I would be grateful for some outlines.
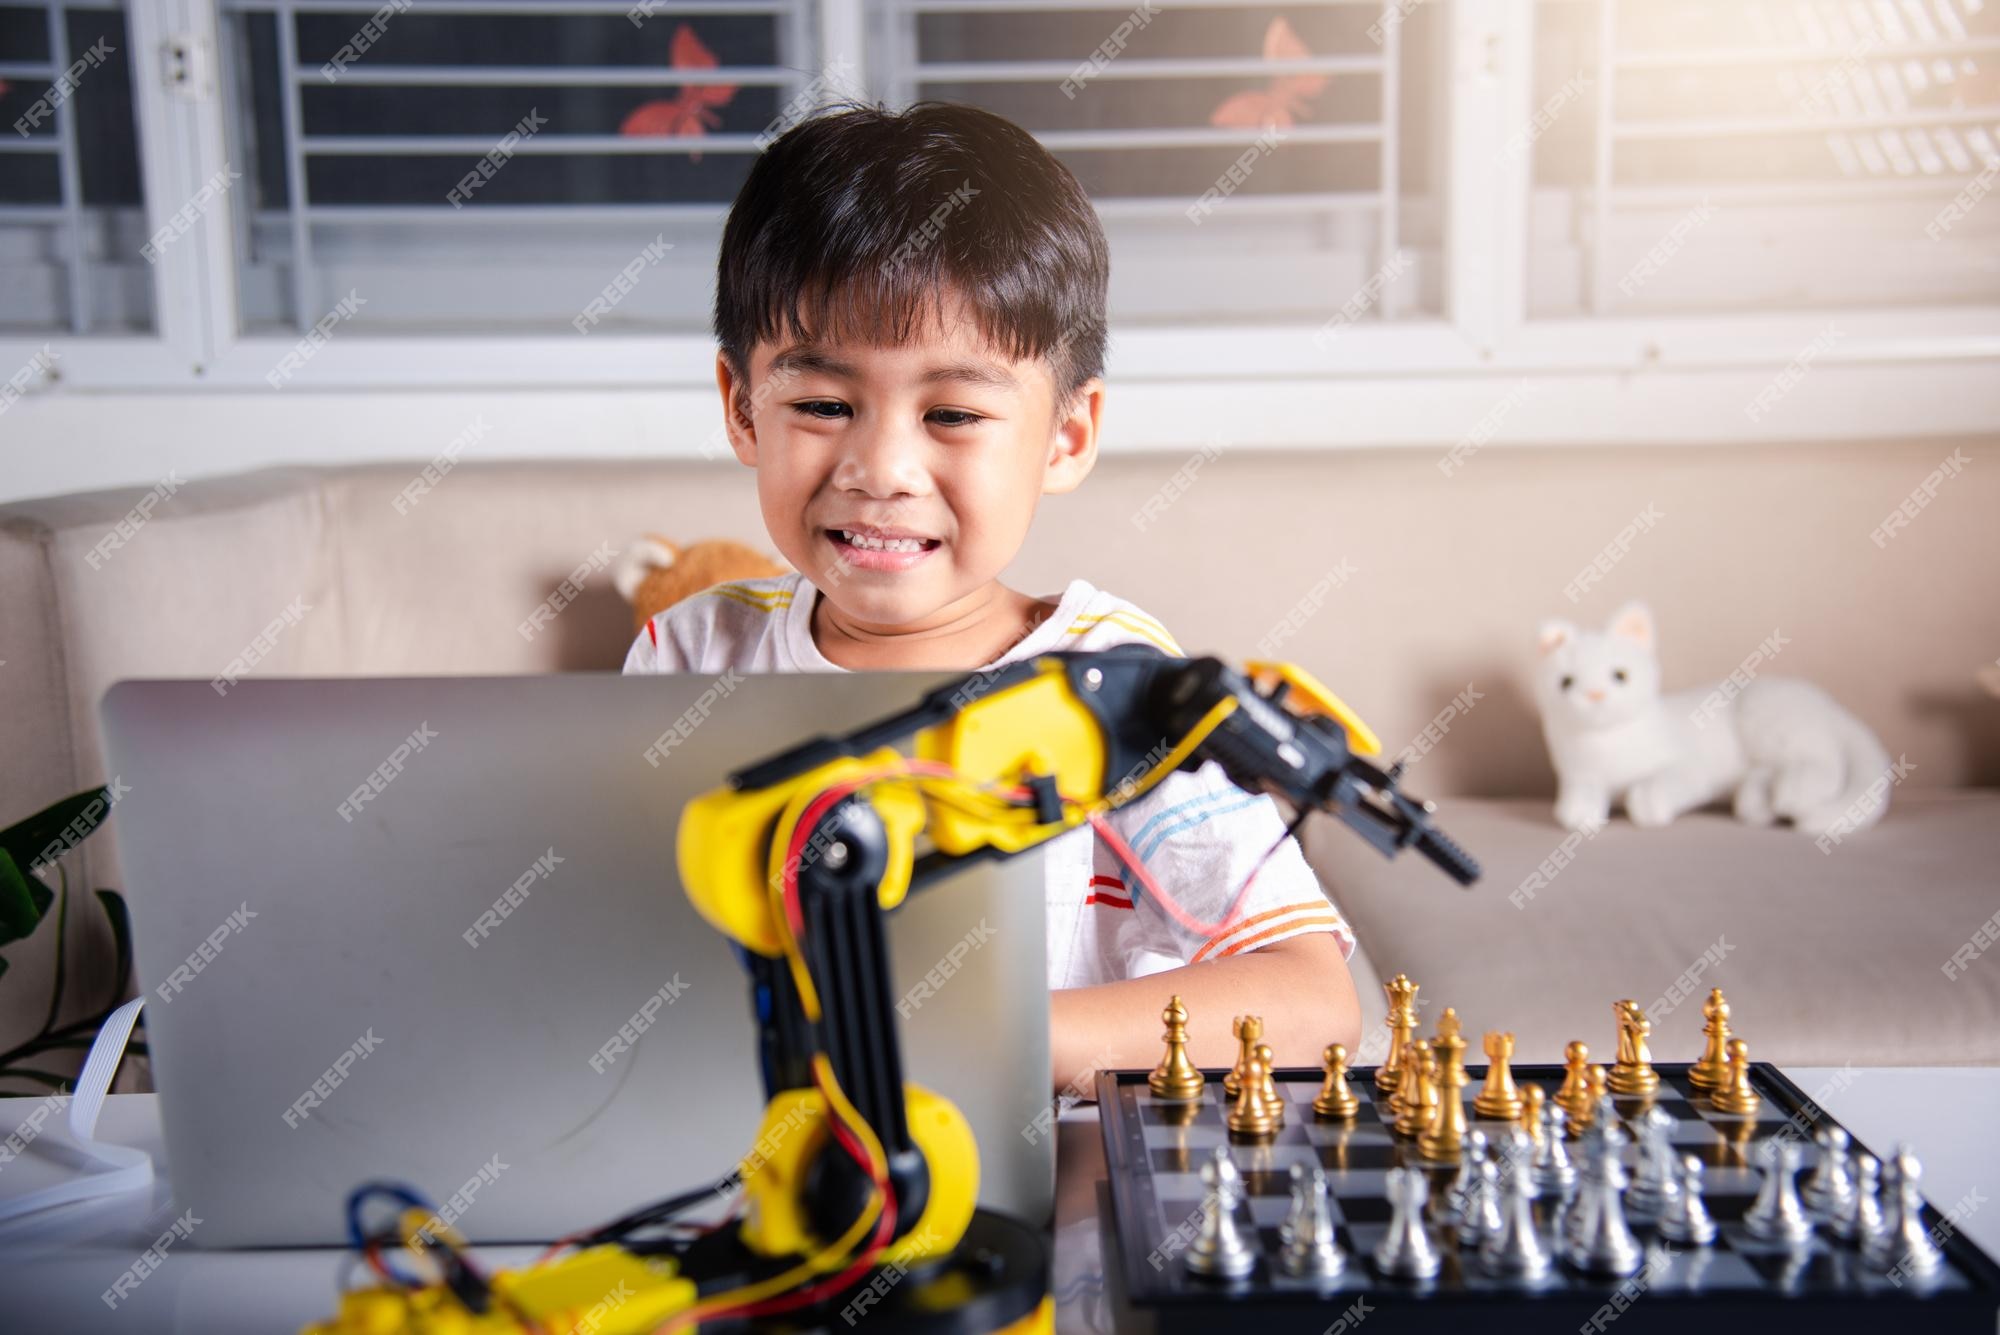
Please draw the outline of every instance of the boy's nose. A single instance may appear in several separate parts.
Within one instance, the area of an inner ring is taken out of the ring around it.
[[[836,467],[832,481],[838,489],[860,492],[878,499],[923,494],[929,490],[927,459],[931,442],[921,434],[892,427],[880,427],[872,431],[851,433],[848,448]]]

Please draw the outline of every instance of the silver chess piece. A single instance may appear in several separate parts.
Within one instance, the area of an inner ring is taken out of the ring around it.
[[[1800,1187],[1800,1199],[1805,1208],[1830,1220],[1836,1219],[1851,1208],[1855,1185],[1849,1170],[1850,1137],[1844,1129],[1829,1125],[1815,1135],[1817,1159],[1812,1171]]]
[[[1344,1258],[1337,1244],[1328,1201],[1328,1184],[1324,1170],[1316,1166],[1308,1171],[1302,1164],[1292,1166],[1292,1201],[1287,1231],[1288,1237],[1280,1256],[1280,1264],[1287,1274],[1303,1277],[1331,1277],[1339,1275],[1344,1268]]]
[[[1251,1273],[1256,1260],[1253,1241],[1247,1239],[1234,1213],[1245,1192],[1243,1182],[1226,1146],[1217,1146],[1213,1157],[1201,1165],[1199,1176],[1207,1191],[1204,1216],[1200,1231],[1186,1253],[1187,1268],[1193,1274],[1212,1279],[1239,1279]]]
[[[1626,1138],[1614,1119],[1585,1141],[1584,1161],[1563,1247],[1564,1260],[1578,1270],[1591,1275],[1626,1276],[1639,1269],[1644,1256],[1626,1221],[1621,1194],[1628,1180],[1620,1158],[1620,1149]]]
[[[1886,1267],[1893,1275],[1923,1280],[1935,1275],[1942,1265],[1943,1255],[1922,1223],[1921,1165],[1908,1145],[1899,1145],[1884,1175],[1886,1201],[1883,1207],[1884,1227],[1866,1256],[1871,1262]]]
[[[1804,1212],[1798,1193],[1796,1175],[1801,1155],[1801,1146],[1793,1139],[1766,1141],[1758,1155],[1762,1177],[1754,1203],[1744,1217],[1744,1225],[1752,1235],[1762,1239],[1796,1245],[1808,1241],[1813,1231],[1813,1221]]]
[[[1499,1183],[1500,1167],[1491,1156],[1481,1158],[1478,1164],[1476,1181],[1464,1204],[1463,1212],[1456,1226],[1457,1235],[1461,1242],[1475,1248],[1500,1229],[1502,1222],[1499,1203]]]
[[[1488,1158],[1489,1140],[1485,1131],[1475,1129],[1467,1132],[1458,1172],[1431,1212],[1438,1218],[1455,1224],[1463,1219],[1480,1186],[1479,1165]]]
[[[1701,1162],[1695,1155],[1686,1155],[1678,1162],[1678,1192],[1672,1205],[1660,1212],[1656,1226],[1662,1238],[1698,1247],[1707,1247],[1715,1241],[1716,1227],[1702,1197],[1704,1170]]]
[[[1423,1171],[1415,1168],[1391,1168],[1386,1175],[1386,1191],[1392,1207],[1392,1215],[1387,1231],[1373,1253],[1374,1264],[1383,1277],[1425,1280],[1436,1277],[1441,1265],[1439,1254],[1424,1226],[1424,1210],[1428,1194],[1428,1180]]]
[[[1660,1108],[1649,1108],[1637,1118],[1639,1152],[1635,1170],[1624,1200],[1627,1210],[1635,1214],[1657,1217],[1677,1208],[1680,1189],[1679,1174],[1671,1143],[1675,1119]]]
[[[1538,1280],[1548,1274],[1552,1261],[1534,1221],[1533,1202],[1536,1191],[1532,1177],[1531,1150],[1524,1133],[1517,1130],[1510,1135],[1498,1166],[1499,1180],[1497,1199],[1500,1226],[1482,1241],[1479,1262],[1488,1273],[1528,1281]]]
[[[1541,1190],[1559,1197],[1566,1197],[1575,1186],[1577,1174],[1564,1143],[1567,1118],[1563,1109],[1549,1102],[1542,1110],[1540,1143],[1536,1150],[1532,1171],[1533,1180]]]
[[[1834,1216],[1829,1226],[1836,1237],[1865,1249],[1886,1230],[1881,1198],[1881,1164],[1871,1154],[1853,1153],[1850,1172],[1855,1182],[1853,1197],[1847,1209]]]

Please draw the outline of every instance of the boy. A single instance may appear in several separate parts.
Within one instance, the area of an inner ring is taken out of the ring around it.
[[[859,107],[822,115],[790,129],[757,160],[729,214],[721,243],[716,302],[717,375],[731,448],[755,475],[769,537],[799,574],[713,588],[659,614],[631,646],[625,672],[977,669],[1054,650],[1091,650],[1140,641],[1179,655],[1165,627],[1132,605],[1074,579],[1061,595],[1039,599],[1005,587],[998,577],[1023,545],[1039,497],[1074,490],[1094,466],[1102,407],[1108,248],[1091,205],[1072,175],[1016,125],[971,107],[923,103],[899,114]],[[1196,922],[1217,923],[1252,870],[1257,873],[1236,917],[1213,939],[1192,930],[1130,884],[1120,864],[1083,829],[1046,848],[1054,1083],[1084,1090],[1094,1068],[1151,1066],[1160,1049],[1162,1007],[1178,991],[1192,1016],[1190,1050],[1198,1065],[1227,1066],[1236,1057],[1228,1017],[1259,1013],[1280,1064],[1316,1065],[1325,1042],[1356,1043],[1360,1012],[1346,965],[1353,934],[1325,897],[1271,800],[1243,793],[1213,765],[1173,776],[1110,818],[1166,893]]]

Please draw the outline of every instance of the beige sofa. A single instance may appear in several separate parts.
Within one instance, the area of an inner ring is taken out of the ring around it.
[[[1359,930],[1372,1017],[1381,1015],[1377,975],[1403,970],[1420,981],[1427,1024],[1449,1003],[1472,1029],[1515,1028],[1525,1060],[1552,1060],[1568,1037],[1608,1045],[1614,998],[1661,1001],[1660,1055],[1692,1056],[1706,986],[1726,986],[1754,1055],[1792,1064],[2000,1061],[2000,958],[1975,959],[1952,979],[1943,966],[2000,907],[2000,708],[1973,676],[2000,651],[2000,440],[1799,447],[1484,450],[1449,477],[1429,451],[1231,453],[1182,474],[1180,457],[1107,459],[1081,493],[1047,503],[1013,579],[1038,592],[1081,574],[1162,617],[1190,649],[1248,658],[1266,638],[1328,679],[1396,749],[1418,737],[1453,697],[1474,692],[1410,769],[1406,786],[1437,798],[1448,830],[1487,863],[1486,881],[1465,892],[1408,858],[1389,865],[1330,822],[1308,827],[1308,851]],[[630,636],[627,611],[602,573],[545,634],[526,640],[516,628],[573,567],[643,531],[762,540],[749,476],[730,464],[463,464],[403,514],[391,503],[418,472],[409,466],[283,468],[185,484],[118,548],[99,548],[145,489],[50,498],[0,507],[0,816],[9,821],[105,777],[97,754],[96,702],[109,683],[129,676],[215,676],[296,599],[310,608],[255,667],[255,674],[441,674],[616,670]],[[1772,670],[1825,684],[1914,766],[1882,827],[1829,852],[1786,830],[1749,830],[1715,814],[1649,832],[1622,823],[1570,849],[1548,813],[1553,782],[1527,687],[1537,621],[1554,614],[1594,623],[1631,595],[1653,603],[1670,686],[1720,679],[1776,630],[1785,644]],[[43,939],[11,949],[0,1048],[31,1029],[52,963]],[[1884,546],[1868,536],[1954,447],[1971,463]],[[1564,590],[1643,511],[1657,516],[1575,603]],[[82,855],[84,885],[120,885],[110,840],[96,840]],[[109,954],[85,934],[71,962]],[[1547,861],[1532,899],[1519,887]]]

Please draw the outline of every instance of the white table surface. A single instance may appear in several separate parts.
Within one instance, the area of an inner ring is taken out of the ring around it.
[[[193,1335],[282,1335],[331,1316],[348,1253],[330,1248],[205,1252],[183,1243],[169,1250],[165,1263],[112,1311],[100,1296],[185,1208],[173,1200],[154,1095],[113,1095],[98,1125],[99,1140],[142,1148],[154,1156],[158,1174],[150,1192],[109,1198],[0,1223],[0,1327],[43,1335],[135,1335],[154,1332]],[[1787,1074],[1878,1154],[1907,1139],[1925,1162],[1925,1196],[1946,1209],[1972,1192],[1981,1202],[2000,1197],[2000,1068],[1802,1068]],[[1094,1107],[1067,1111],[1059,1128],[1056,1273],[1059,1331],[1108,1331],[1096,1210],[1104,1163]],[[2000,1255],[2000,1208],[1975,1208],[1963,1219],[1964,1232],[1990,1254]],[[14,1131],[41,1098],[0,1099],[0,1138]],[[481,1258],[498,1267],[533,1259],[534,1248],[481,1248]],[[8,1194],[6,1175],[0,1170],[0,1198]]]

